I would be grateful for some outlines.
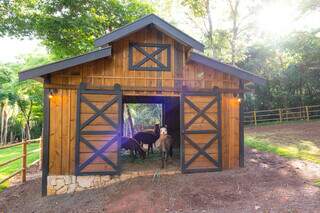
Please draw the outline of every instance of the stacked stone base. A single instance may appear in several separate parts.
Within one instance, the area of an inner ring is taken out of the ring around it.
[[[114,182],[119,181],[119,176],[115,176],[112,178],[109,176],[76,176],[63,175],[59,176],[48,176],[47,194],[50,195],[56,195],[68,193],[72,193],[89,189],[97,188],[110,185],[110,184]]]
[[[122,174],[118,176],[83,176],[63,175],[47,176],[47,195],[57,195],[76,192],[91,189],[103,187],[119,182],[134,178],[141,176],[154,176],[155,172],[133,172],[126,174]],[[167,175],[179,173],[181,172],[177,171],[164,171],[160,173]]]

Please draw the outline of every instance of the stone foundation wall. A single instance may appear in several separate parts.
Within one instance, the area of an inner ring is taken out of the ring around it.
[[[56,195],[68,193],[72,193],[89,189],[100,188],[98,187],[103,187],[119,182],[134,178],[141,176],[153,176],[156,174],[153,172],[132,172],[128,174],[122,174],[118,176],[79,176],[67,175],[47,176],[47,195]],[[166,175],[180,173],[179,171],[166,171],[161,173],[161,175],[165,174]]]

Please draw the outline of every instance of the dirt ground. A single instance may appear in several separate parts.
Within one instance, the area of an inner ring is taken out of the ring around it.
[[[45,197],[41,197],[40,191],[41,181],[39,177],[39,173],[35,174],[24,184],[11,187],[0,193],[0,212],[320,212],[320,188],[314,185],[313,179],[320,178],[320,166],[298,160],[288,160],[270,153],[262,153],[255,150],[245,149],[245,168],[212,173],[162,175],[156,179],[152,177],[140,177],[112,185],[104,188],[79,192],[73,194]],[[315,129],[314,124],[310,123],[302,127],[290,126],[268,126],[247,131],[249,135],[258,132],[280,138],[277,134],[289,131],[294,139],[318,140],[320,135],[319,128]]]

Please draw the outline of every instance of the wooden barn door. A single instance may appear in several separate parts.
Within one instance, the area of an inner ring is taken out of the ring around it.
[[[181,168],[183,173],[202,172],[217,171],[221,170],[221,119],[221,110],[220,95],[218,91],[214,91],[209,93],[202,92],[196,93],[192,93],[184,92],[181,96],[180,106],[181,113],[180,111],[181,120],[180,118],[181,132]]]
[[[122,127],[121,129],[122,117],[122,94],[119,86],[112,90],[93,90],[79,89],[78,92],[77,132],[76,155],[76,175],[103,174],[107,174],[111,175],[116,174],[120,174],[120,164],[119,160],[120,150],[120,142]]]

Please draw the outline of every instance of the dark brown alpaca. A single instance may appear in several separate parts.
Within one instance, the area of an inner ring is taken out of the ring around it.
[[[145,151],[143,150],[137,141],[133,138],[125,137],[121,137],[121,148],[126,150],[130,150],[130,154],[133,160],[139,155],[142,159],[145,159],[146,155]]]
[[[157,139],[159,138],[160,134],[160,129],[159,124],[156,124],[154,128],[154,131],[139,132],[134,135],[133,138],[138,141],[141,145],[146,144],[148,145],[148,150],[147,152],[149,156],[149,152],[153,153],[153,146]]]
[[[161,158],[162,164],[161,168],[165,168],[167,163],[168,155],[170,155],[171,159],[173,155],[172,150],[173,138],[167,133],[167,129],[166,127],[162,127],[160,130],[160,136],[158,140],[156,142],[156,147],[159,148],[161,154]]]

